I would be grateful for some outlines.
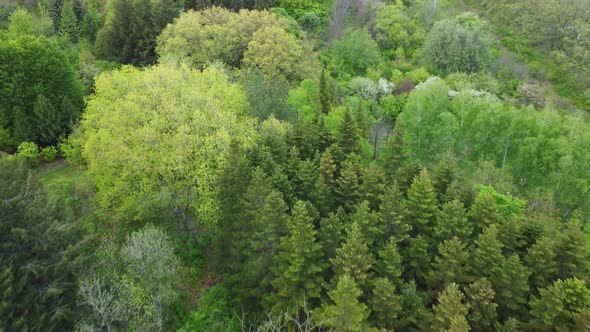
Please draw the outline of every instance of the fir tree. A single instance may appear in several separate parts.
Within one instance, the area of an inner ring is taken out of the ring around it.
[[[557,277],[560,279],[565,279],[575,277],[584,278],[588,270],[589,263],[588,258],[587,246],[583,230],[582,229],[581,223],[575,216],[574,219],[567,222],[558,238],[555,249],[557,265]]]
[[[324,114],[328,114],[331,110],[329,93],[328,88],[327,81],[325,73],[325,70],[322,68],[319,85],[319,103],[321,110]]]
[[[527,314],[525,306],[528,301],[529,288],[528,279],[530,275],[530,271],[526,267],[522,265],[517,255],[513,255],[504,261],[499,271],[490,277],[494,289],[497,290],[496,296],[498,307],[498,314],[500,318],[505,320],[509,317],[524,318]]]
[[[278,250],[278,254],[275,259],[276,263],[276,278],[271,282],[276,291],[272,296],[273,312],[287,312],[296,313],[306,303],[305,299],[319,298],[321,289],[323,265],[322,260],[322,245],[315,240],[316,233],[313,223],[313,218],[309,213],[305,203],[298,201],[294,207],[288,225],[288,235],[282,238]]]
[[[586,331],[586,329],[577,329],[586,318],[582,315],[587,315],[587,311],[590,306],[590,289],[588,289],[585,282],[576,278],[560,280],[555,281],[551,286],[540,290],[540,297],[532,299],[530,304],[532,317],[530,325],[534,329],[540,331],[547,331],[556,329],[566,331]]]
[[[392,136],[388,138],[387,142],[383,150],[380,154],[378,160],[384,171],[388,182],[393,182],[394,178],[398,171],[404,164],[408,156],[406,149],[404,138],[404,132],[401,124],[398,123],[394,129]]]
[[[531,276],[530,283],[533,289],[537,290],[549,286],[552,280],[556,279],[557,271],[556,254],[554,248],[555,245],[553,240],[549,237],[543,236],[537,240],[537,242],[529,248],[524,260],[525,264],[531,271]]]
[[[436,197],[435,191],[429,176],[427,170],[423,169],[417,177],[416,176],[407,194],[408,197],[407,204],[408,213],[407,218],[413,226],[413,234],[421,234],[427,236],[432,235],[432,229],[435,217],[437,212]]]
[[[39,143],[46,145],[50,145],[54,143],[59,134],[63,132],[62,122],[56,109],[50,102],[49,100],[42,95],[39,95],[36,100],[33,108],[34,122],[36,127],[36,131],[39,135]]]
[[[395,238],[391,237],[381,250],[379,252],[379,259],[376,263],[376,270],[379,276],[384,277],[391,281],[394,285],[401,286],[402,282],[402,278],[401,278],[403,271],[402,261],[402,257],[398,251],[397,242]]]
[[[481,332],[493,331],[497,320],[497,316],[496,311],[497,305],[494,301],[495,293],[489,280],[485,278],[481,278],[476,281],[465,288],[466,297],[470,308],[468,318],[470,325],[474,331],[483,331]]]
[[[93,9],[89,9],[85,14],[81,22],[80,27],[80,37],[92,43],[95,41],[97,33],[99,29],[98,15]]]
[[[358,299],[362,292],[355,283],[353,278],[345,274],[338,278],[337,286],[335,290],[327,292],[333,304],[322,306],[322,319],[327,327],[334,331],[351,332],[364,331],[367,326],[367,321],[370,311],[365,304],[361,303]]]
[[[503,244],[498,239],[498,230],[497,226],[493,225],[484,230],[484,231],[475,242],[476,247],[472,258],[473,270],[480,277],[488,277],[497,272],[504,260],[502,253]]]
[[[344,207],[347,212],[353,211],[358,199],[359,176],[358,171],[358,166],[351,158],[347,158],[347,160],[343,162],[342,166],[341,175],[337,180],[338,186],[338,191],[337,191],[340,204]]]
[[[339,133],[338,144],[342,149],[345,154],[349,154],[356,151],[356,146],[357,138],[358,134],[356,125],[352,116],[349,106],[346,106],[345,111],[340,122],[339,127]]]
[[[336,250],[336,257],[330,260],[335,274],[334,279],[336,282],[341,276],[346,275],[350,276],[357,285],[362,288],[365,287],[368,279],[369,273],[373,263],[373,259],[359,226],[355,223],[352,223],[347,232],[347,236],[343,245]]]
[[[323,245],[324,253],[325,258],[330,259],[336,257],[337,248],[345,236],[345,231],[346,214],[342,208],[339,208],[336,213],[330,213],[329,216],[320,220],[320,232],[318,236]]]
[[[436,222],[434,229],[435,237],[438,241],[442,241],[446,239],[449,239],[455,236],[464,241],[468,241],[471,237],[473,231],[472,227],[467,218],[467,214],[462,202],[458,200],[454,200],[450,202],[444,203],[441,210],[437,213]]]
[[[481,232],[484,228],[490,225],[499,223],[500,219],[499,208],[494,197],[491,193],[485,192],[480,192],[476,197],[473,204],[470,209],[469,217],[477,232]]]
[[[404,203],[403,196],[396,182],[393,183],[393,184],[387,187],[381,199],[380,210],[380,222],[383,228],[384,234],[386,239],[392,237],[398,242],[404,242],[409,236],[409,232],[411,229],[411,225],[406,222],[407,211]]]
[[[382,234],[380,225],[378,223],[378,214],[370,210],[368,201],[363,201],[356,205],[354,213],[350,217],[350,221],[357,224],[360,228],[362,234],[365,239],[368,246],[373,248],[373,244],[379,239],[380,239]]]
[[[461,242],[456,236],[451,239],[443,242],[438,246],[439,253],[435,258],[433,265],[433,269],[429,275],[428,280],[430,289],[435,290],[443,290],[451,283],[464,284],[468,281],[470,272],[469,259],[469,255],[466,249],[466,245]]]
[[[373,320],[377,323],[376,325],[393,331],[393,326],[398,314],[401,310],[401,297],[396,294],[396,287],[388,278],[379,278],[374,281],[372,295],[370,301],[371,310],[374,317]]]
[[[337,165],[330,151],[331,150],[327,150],[322,153],[320,160],[320,164],[319,169],[320,175],[326,184],[330,186],[334,189],[336,178]]]
[[[310,200],[311,196],[316,180],[318,176],[318,170],[316,165],[313,160],[307,160],[299,162],[299,170],[297,174],[296,189],[296,193],[298,198],[304,200]]]
[[[442,202],[446,194],[448,189],[455,179],[457,170],[456,159],[449,150],[443,157],[439,162],[434,170],[434,174],[433,178],[434,186],[440,200]]]
[[[373,161],[368,167],[364,168],[361,172],[361,185],[359,189],[360,200],[365,200],[369,202],[369,207],[373,210],[377,210],[379,206],[382,194],[383,194],[385,186],[385,178],[383,173],[380,167]]]
[[[358,132],[358,135],[362,138],[367,139],[368,137],[368,128],[367,117],[366,112],[364,106],[364,101],[361,99],[358,104],[354,116],[355,114],[355,121]]]
[[[421,235],[411,238],[408,243],[408,247],[403,252],[405,269],[408,279],[414,279],[420,286],[424,286],[426,277],[430,273],[432,259],[431,254],[429,251],[430,245],[427,239]]]
[[[434,307],[434,321],[432,325],[432,331],[460,331],[464,332],[469,331],[469,326],[467,322],[468,305],[463,303],[464,296],[457,284],[451,283],[446,289],[439,294],[437,301],[438,302]]]
[[[79,23],[72,4],[71,1],[66,0],[61,8],[60,30],[60,34],[67,37],[71,42],[77,42],[79,37]]]

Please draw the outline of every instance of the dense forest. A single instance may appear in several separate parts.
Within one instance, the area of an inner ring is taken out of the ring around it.
[[[0,0],[0,331],[454,331],[590,331],[590,0]]]

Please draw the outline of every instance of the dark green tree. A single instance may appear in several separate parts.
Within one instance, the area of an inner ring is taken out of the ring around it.
[[[495,293],[489,280],[485,278],[481,278],[466,287],[465,291],[469,308],[468,322],[474,331],[480,331],[484,332],[489,331],[493,331],[497,320],[497,316],[496,311],[497,305],[494,301]]]
[[[330,92],[328,90],[328,85],[325,73],[325,70],[322,68],[319,85],[319,103],[321,110],[324,114],[328,114],[331,110],[330,100],[331,100],[330,96]]]
[[[330,260],[335,274],[334,281],[337,282],[342,276],[347,275],[360,287],[364,288],[367,284],[369,273],[373,263],[373,259],[359,226],[355,222],[349,226],[345,242],[336,251],[336,257]]]
[[[527,314],[525,305],[528,301],[529,291],[528,279],[530,275],[530,271],[526,267],[522,265],[517,255],[512,255],[504,261],[499,271],[495,273],[491,277],[492,284],[497,293],[496,298],[498,306],[498,314],[500,318],[505,320],[509,317],[521,318],[525,318]]]
[[[428,282],[430,289],[440,291],[446,288],[449,284],[454,283],[461,285],[466,284],[470,277],[469,253],[466,250],[466,245],[460,241],[458,237],[454,237],[449,240],[444,241],[438,245],[438,250],[439,254],[435,257],[433,264],[433,269],[428,277]]]
[[[353,152],[357,151],[357,146],[358,130],[354,120],[349,106],[346,106],[345,111],[340,122],[339,127],[338,145],[342,148],[342,150],[345,154],[349,154]]]
[[[387,278],[390,281],[397,286],[401,286],[402,282],[403,267],[402,262],[402,257],[398,251],[397,242],[395,238],[391,237],[388,241],[378,253],[379,258],[375,265],[375,269],[379,276]]]
[[[467,218],[467,214],[462,202],[458,200],[454,200],[450,202],[444,203],[441,210],[437,214],[436,219],[436,223],[434,227],[434,233],[437,241],[441,241],[456,236],[464,242],[468,243],[471,237],[473,231],[472,227]]]
[[[451,184],[456,178],[457,168],[456,159],[449,150],[438,163],[435,168],[433,178],[434,186],[440,200],[443,201],[443,199],[446,195],[447,191]]]
[[[561,233],[558,237],[555,249],[557,265],[557,277],[560,279],[565,279],[573,277],[584,278],[587,273],[589,264],[588,259],[588,255],[586,239],[580,221],[575,217],[565,224]]]
[[[393,135],[389,137],[383,150],[379,155],[378,160],[382,167],[387,178],[388,182],[392,182],[399,169],[403,166],[408,157],[408,154],[406,150],[406,145],[404,139],[404,131],[402,125],[398,122],[393,131]]]
[[[464,303],[464,296],[457,284],[451,283],[446,287],[444,291],[440,292],[437,301],[438,302],[434,307],[434,312],[435,314],[432,326],[432,331],[469,331],[469,327],[467,319],[469,305]]]
[[[393,184],[387,187],[381,199],[380,210],[380,222],[383,228],[383,231],[386,239],[393,237],[396,241],[401,243],[409,237],[409,233],[411,229],[411,225],[407,223],[407,219],[404,217],[408,214],[405,204],[402,192],[400,190],[396,181]]]
[[[358,199],[359,194],[358,191],[360,178],[359,180],[358,166],[354,160],[349,156],[342,164],[341,174],[337,181],[338,186],[337,191],[340,205],[344,207],[347,212],[353,211]]]
[[[61,8],[60,30],[60,34],[68,38],[72,42],[77,42],[79,37],[79,22],[74,9],[73,5],[71,1],[65,0]]]
[[[314,228],[314,218],[309,214],[306,204],[299,200],[293,208],[292,215],[288,223],[288,235],[281,239],[278,249],[278,253],[275,257],[276,271],[276,278],[271,282],[276,292],[272,293],[271,300],[273,311],[278,312],[288,312],[296,314],[306,303],[305,299],[319,298],[323,281],[322,274],[324,267],[322,260],[322,246],[316,239],[316,232]]]
[[[55,138],[65,131],[63,127],[64,122],[60,118],[60,114],[57,108],[52,105],[49,100],[42,95],[38,95],[36,100],[33,106],[33,110],[35,130],[34,131],[38,133],[38,140],[40,144],[49,145],[55,141]]]
[[[432,182],[426,169],[423,169],[418,176],[415,177],[407,194],[407,211],[408,209],[407,219],[413,226],[413,235],[420,234],[428,237],[433,234],[434,221],[438,210],[436,196]]]
[[[98,15],[94,9],[90,8],[85,12],[83,19],[80,24],[80,37],[90,42],[94,42],[96,40],[96,36],[100,27],[99,26],[99,20]]]
[[[333,304],[324,304],[321,313],[322,321],[325,321],[325,326],[334,331],[351,332],[365,330],[368,326],[367,319],[371,311],[366,306],[358,300],[362,292],[355,283],[353,278],[346,274],[338,277],[337,287],[333,291],[327,292]]]
[[[421,235],[409,239],[407,248],[404,248],[403,254],[402,254],[404,262],[405,271],[408,279],[413,279],[417,282],[419,286],[425,286],[425,280],[431,269],[432,254],[430,252],[430,245],[428,239]]]
[[[379,218],[378,214],[370,210],[368,201],[363,201],[356,205],[354,212],[350,217],[350,222],[355,223],[360,227],[362,235],[365,239],[368,246],[373,248],[373,244],[377,242],[381,237],[382,233],[382,229],[379,224]]]
[[[373,210],[377,210],[381,202],[380,201],[385,188],[385,179],[384,174],[379,166],[375,162],[371,162],[368,167],[361,169],[361,184],[359,188],[359,194],[361,200],[365,200],[369,202],[369,207]]]
[[[395,321],[401,309],[401,297],[397,294],[396,287],[388,278],[378,278],[373,283],[373,290],[370,302],[371,311],[373,316],[371,321],[374,321],[376,326],[392,330]]]
[[[498,230],[497,226],[493,225],[484,230],[484,231],[475,242],[475,249],[473,253],[472,264],[473,270],[477,275],[479,277],[489,277],[499,270],[505,260],[502,251],[503,245],[498,239]]]
[[[554,248],[554,240],[547,236],[543,236],[537,240],[537,242],[530,247],[524,259],[525,264],[531,272],[530,286],[536,290],[547,287],[551,284],[551,281],[555,279],[557,272],[556,254]]]

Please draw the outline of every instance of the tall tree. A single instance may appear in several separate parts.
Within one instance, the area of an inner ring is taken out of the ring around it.
[[[402,276],[403,270],[402,261],[402,257],[398,251],[397,242],[395,238],[391,237],[388,241],[379,252],[379,260],[377,260],[375,268],[379,276],[387,278],[390,281],[397,286],[401,286],[402,282]]]
[[[524,259],[525,265],[531,270],[531,277],[530,284],[533,289],[540,289],[549,286],[552,280],[556,279],[557,270],[557,266],[554,240],[547,236],[543,236],[537,240],[538,241],[528,249],[527,254]]]
[[[401,299],[397,292],[395,285],[387,278],[377,278],[373,284],[373,292],[370,301],[371,311],[374,316],[374,321],[377,322],[377,326],[389,329],[393,329],[394,322],[396,319],[401,309]]]
[[[359,226],[355,222],[349,226],[346,239],[343,245],[337,249],[335,258],[330,260],[335,274],[334,279],[337,282],[344,275],[348,275],[359,287],[364,288],[367,284],[369,273],[373,263],[373,259]]]
[[[72,2],[65,0],[61,8],[60,33],[74,43],[78,41],[80,31],[79,30],[79,22],[74,9]]]
[[[407,207],[408,211],[407,218],[413,227],[413,234],[420,234],[428,237],[432,235],[433,231],[434,222],[437,210],[437,202],[433,184],[426,169],[423,169],[418,176],[415,177],[407,194]]]
[[[322,319],[327,327],[335,331],[351,332],[362,331],[368,326],[367,321],[370,311],[365,304],[361,303],[358,299],[362,292],[355,283],[353,278],[345,274],[339,277],[336,289],[327,293],[334,304],[325,304],[322,308]]]
[[[443,290],[451,283],[455,283],[460,285],[465,284],[469,280],[470,274],[469,255],[466,249],[466,245],[460,241],[456,236],[439,244],[438,249],[439,254],[435,258],[433,265],[433,269],[428,277],[428,282],[431,289],[436,290]]]
[[[346,106],[339,125],[338,132],[339,133],[338,140],[338,144],[342,149],[345,154],[349,154],[356,151],[357,140],[358,138],[357,127],[355,123],[349,106]]]
[[[407,219],[405,218],[407,211],[403,197],[403,195],[396,181],[391,185],[387,186],[383,195],[381,198],[380,211],[380,222],[383,228],[383,231],[386,239],[392,237],[397,241],[401,243],[409,237],[409,233],[411,229],[411,225],[407,223]]]
[[[330,97],[330,93],[328,90],[328,85],[324,68],[322,68],[319,85],[319,103],[321,110],[324,114],[328,114],[331,110],[330,102],[331,98]]]
[[[469,311],[468,320],[473,330],[478,331],[493,331],[497,320],[497,316],[496,311],[497,305],[494,301],[495,293],[491,283],[485,278],[480,278],[465,288],[466,297],[469,304]]]
[[[443,204],[442,209],[437,214],[434,229],[435,236],[438,241],[443,241],[444,239],[448,239],[455,236],[467,243],[471,238],[473,227],[467,218],[467,214],[462,202],[456,199]]]
[[[288,223],[288,235],[282,238],[278,249],[278,253],[275,257],[276,266],[276,278],[271,282],[276,292],[272,300],[274,304],[273,309],[278,312],[290,312],[295,313],[306,304],[305,299],[319,298],[321,290],[322,274],[324,267],[322,261],[322,246],[316,239],[316,232],[314,228],[313,219],[310,215],[304,202],[298,201],[293,208],[292,215]]]
[[[589,263],[589,255],[587,250],[586,239],[582,230],[581,223],[575,216],[574,218],[565,224],[563,229],[558,238],[557,243],[555,248],[558,274],[557,277],[561,279],[565,279],[573,277],[583,278],[588,271]]]
[[[457,284],[451,283],[446,287],[444,291],[440,292],[437,301],[438,302],[434,307],[435,316],[432,326],[433,331],[461,331],[465,332],[470,330],[467,320],[467,317],[469,305],[464,303],[463,304],[464,296]]]

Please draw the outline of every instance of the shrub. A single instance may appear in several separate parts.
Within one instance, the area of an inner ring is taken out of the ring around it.
[[[42,148],[40,153],[44,160],[48,162],[51,162],[55,160],[57,154],[57,150],[56,147],[52,146],[48,146],[43,148]]]
[[[22,142],[17,149],[17,157],[32,166],[36,166],[38,163],[39,153],[39,149],[37,145],[33,142]]]

